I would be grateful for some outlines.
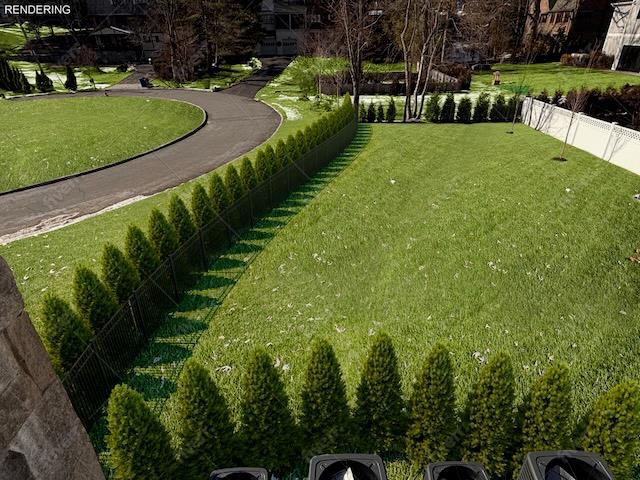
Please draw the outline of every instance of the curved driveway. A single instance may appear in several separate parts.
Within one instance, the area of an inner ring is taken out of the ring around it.
[[[267,140],[279,126],[281,116],[268,106],[253,99],[258,89],[283,68],[281,63],[268,68],[247,80],[244,84],[218,93],[184,90],[144,90],[135,88],[111,90],[110,95],[136,96],[182,100],[199,106],[207,112],[208,120],[205,126],[185,139],[156,151],[126,162],[97,171],[12,193],[0,195],[0,237],[21,232],[43,232],[65,224],[72,220],[98,211],[133,198],[153,194],[178,185],[210,171],[242,155]],[[53,101],[59,97],[44,97]],[[90,95],[104,95],[104,93],[91,93]]]

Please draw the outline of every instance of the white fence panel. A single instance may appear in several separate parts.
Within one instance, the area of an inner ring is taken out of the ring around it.
[[[575,114],[565,109],[530,98],[526,98],[523,105],[522,116],[523,123],[533,128],[563,141],[567,138],[569,144],[586,151],[600,158],[640,175],[640,132],[611,123],[596,119],[580,113]]]

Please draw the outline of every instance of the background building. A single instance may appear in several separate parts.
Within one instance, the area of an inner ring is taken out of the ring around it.
[[[640,72],[640,0],[632,0],[613,4],[614,10],[608,32],[603,47],[603,53],[614,57],[612,69]]]

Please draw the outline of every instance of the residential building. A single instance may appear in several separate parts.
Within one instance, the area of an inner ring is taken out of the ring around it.
[[[614,12],[603,47],[603,53],[614,57],[612,69],[640,72],[640,0],[613,3]]]

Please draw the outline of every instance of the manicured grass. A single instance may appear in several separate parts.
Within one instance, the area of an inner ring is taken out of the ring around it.
[[[493,70],[499,70],[501,74],[501,81],[500,89],[509,92],[523,90],[535,95],[545,89],[552,95],[555,90],[559,89],[565,92],[573,88],[578,89],[582,87],[605,89],[610,86],[617,88],[625,84],[640,84],[640,76],[633,75],[609,70],[601,70],[564,66],[559,63],[543,63],[539,64],[498,64],[493,66]],[[493,76],[492,72],[479,72],[472,75],[472,90],[495,89],[491,85]]]
[[[190,104],[165,100],[115,97],[97,97],[93,98],[72,98],[0,103],[0,127],[5,135],[0,140],[0,168],[3,172],[0,182],[0,191],[5,191],[92,169],[115,162],[164,144],[195,128],[202,122],[203,114],[202,110]]]
[[[206,89],[224,89],[236,84],[243,80],[252,74],[253,70],[251,66],[243,64],[222,65],[219,70],[213,75],[199,79],[186,85],[188,87]]]
[[[2,25],[0,28],[0,52],[11,52],[15,51],[19,49],[24,45],[25,41],[23,34],[17,25]]]

